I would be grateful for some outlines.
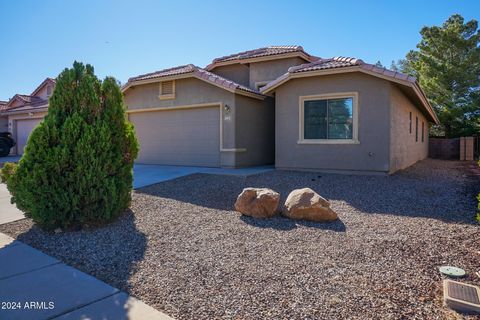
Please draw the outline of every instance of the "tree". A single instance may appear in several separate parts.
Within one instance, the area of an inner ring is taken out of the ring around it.
[[[75,62],[72,69],[66,69],[58,76],[55,89],[49,101],[49,108],[47,116],[31,133],[24,154],[17,167],[8,171],[6,179],[14,203],[29,217],[46,229],[61,228],[76,228],[86,224],[98,224],[112,220],[124,211],[130,205],[133,176],[133,162],[138,152],[138,146],[133,127],[125,117],[125,107],[120,89],[115,79],[107,76],[102,82],[96,77],[92,66]]]
[[[375,66],[382,68],[384,68],[383,63],[382,65],[381,61],[378,60],[375,64]]]
[[[395,61],[396,60],[393,60],[391,61],[390,70],[397,72],[400,72],[400,68]]]
[[[416,77],[440,119],[446,136],[453,137],[471,135],[480,131],[480,32],[477,20],[472,20],[465,23],[462,16],[454,14],[441,26],[423,27],[420,32],[422,39],[417,46],[418,50],[411,50],[404,59],[398,62],[399,69],[403,72]]]

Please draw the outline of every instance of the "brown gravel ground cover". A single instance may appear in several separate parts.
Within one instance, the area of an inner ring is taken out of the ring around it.
[[[437,270],[438,266],[448,264],[464,268],[469,275],[461,281],[480,284],[474,272],[480,269],[480,240],[479,227],[473,219],[476,208],[475,195],[479,187],[461,162],[425,160],[408,169],[391,176],[338,175],[301,172],[276,171],[248,177],[221,176],[197,174],[144,188],[134,192],[131,210],[117,222],[104,227],[59,234],[42,232],[27,219],[1,226],[0,230],[137,297],[156,308],[178,319],[427,319],[476,318],[455,313],[442,306],[441,276]],[[310,187],[330,200],[341,220],[325,224],[290,220],[280,217],[264,220],[243,217],[231,209],[241,189],[248,186],[272,188],[281,193],[283,199],[295,188]]]

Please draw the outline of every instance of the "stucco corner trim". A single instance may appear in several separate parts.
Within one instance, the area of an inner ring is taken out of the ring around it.
[[[298,128],[299,128],[297,144],[326,144],[330,145],[335,144],[360,144],[358,136],[359,117],[359,113],[358,92],[336,92],[334,93],[330,93],[313,95],[303,96],[299,96],[299,123]],[[352,139],[304,139],[304,109],[305,101],[318,100],[333,99],[337,99],[340,98],[352,98],[353,127]]]

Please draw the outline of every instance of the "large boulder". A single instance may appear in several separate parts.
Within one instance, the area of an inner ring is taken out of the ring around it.
[[[322,222],[326,222],[336,220],[338,217],[336,213],[330,208],[330,203],[310,188],[295,189],[289,194],[286,200],[282,211],[283,215],[293,219],[301,219]]]
[[[245,215],[251,216],[257,218],[266,218],[274,216],[277,212],[278,207],[280,199],[280,194],[270,189],[266,188],[245,188],[242,192],[238,197],[235,204],[235,209]]]

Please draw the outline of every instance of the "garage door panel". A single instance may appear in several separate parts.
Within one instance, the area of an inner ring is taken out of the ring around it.
[[[17,154],[22,155],[30,134],[36,126],[40,123],[42,119],[26,119],[22,120],[16,120],[16,124],[17,130],[16,128],[17,135],[16,133],[17,145]]]
[[[219,110],[218,106],[209,108],[189,109],[180,110],[164,111],[129,114],[130,121],[134,124],[136,132],[140,145],[140,151],[137,163],[145,163],[173,165],[210,166],[215,167],[220,165],[219,123],[220,119]]]

